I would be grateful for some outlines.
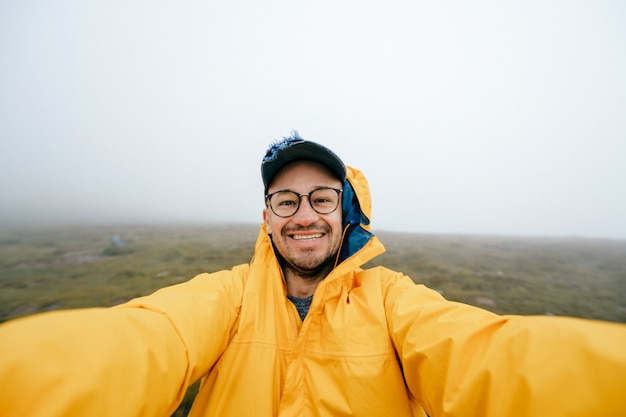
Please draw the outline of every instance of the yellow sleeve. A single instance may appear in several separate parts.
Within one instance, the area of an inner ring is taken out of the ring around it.
[[[226,346],[237,317],[241,295],[241,281],[233,278],[237,275],[229,271],[210,275],[203,274],[185,283],[163,289],[153,294],[110,309],[82,309],[46,313],[6,322],[0,326],[0,407],[2,417],[45,416],[164,416],[172,414],[185,394],[187,387],[210,369]]]
[[[422,404],[430,416],[551,416],[626,416],[626,326],[621,324],[560,317],[534,316],[500,316],[476,307],[448,301],[437,293],[421,285],[415,285],[408,277],[402,276],[393,284],[388,286],[386,294],[386,310],[391,335],[399,356],[410,393]]]

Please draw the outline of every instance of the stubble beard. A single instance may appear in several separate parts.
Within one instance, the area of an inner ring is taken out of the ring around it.
[[[331,272],[335,265],[340,244],[333,242],[333,247],[329,248],[327,252],[320,257],[316,257],[314,251],[305,251],[300,253],[292,254],[287,244],[284,245],[284,255],[276,246],[276,251],[279,256],[279,260],[283,268],[288,268],[298,276],[304,279],[314,281],[327,276]],[[323,228],[326,236],[330,236],[330,229]],[[283,242],[290,237],[282,235]]]
[[[282,267],[291,269],[296,275],[304,279],[312,281],[326,277],[331,272],[334,267],[334,262],[336,258],[336,252],[334,253],[327,254],[326,258],[317,263],[307,262],[296,259],[289,260],[283,257],[282,258],[284,262]]]

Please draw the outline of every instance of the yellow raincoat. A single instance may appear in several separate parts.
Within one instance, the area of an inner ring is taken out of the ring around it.
[[[183,283],[110,309],[88,309],[47,313],[9,322],[0,326],[0,414],[4,417],[45,416],[169,416],[176,408],[190,383],[203,379],[191,416],[299,416],[422,416],[425,410],[431,416],[626,416],[626,326],[571,318],[499,316],[478,308],[452,302],[401,274],[384,268],[360,269],[362,265],[385,249],[361,224],[347,239],[358,235],[361,241],[317,288],[307,318],[302,322],[293,304],[287,300],[285,283],[269,237],[262,226],[251,263],[213,274],[203,274]],[[360,172],[349,168],[348,176],[365,217],[369,218],[371,206],[366,180]]]

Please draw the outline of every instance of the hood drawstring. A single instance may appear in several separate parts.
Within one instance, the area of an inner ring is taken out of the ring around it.
[[[340,262],[340,255],[341,255],[345,240],[347,236],[348,231],[350,227],[350,224],[347,224],[344,228],[342,235],[341,242],[341,243],[337,252],[336,259],[334,264],[333,269],[337,267],[337,266]]]

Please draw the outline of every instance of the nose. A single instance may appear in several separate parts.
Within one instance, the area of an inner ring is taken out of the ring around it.
[[[304,194],[300,196],[301,201],[298,209],[293,217],[295,222],[300,225],[307,226],[313,223],[318,220],[318,213],[313,209],[311,204],[309,195]]]

